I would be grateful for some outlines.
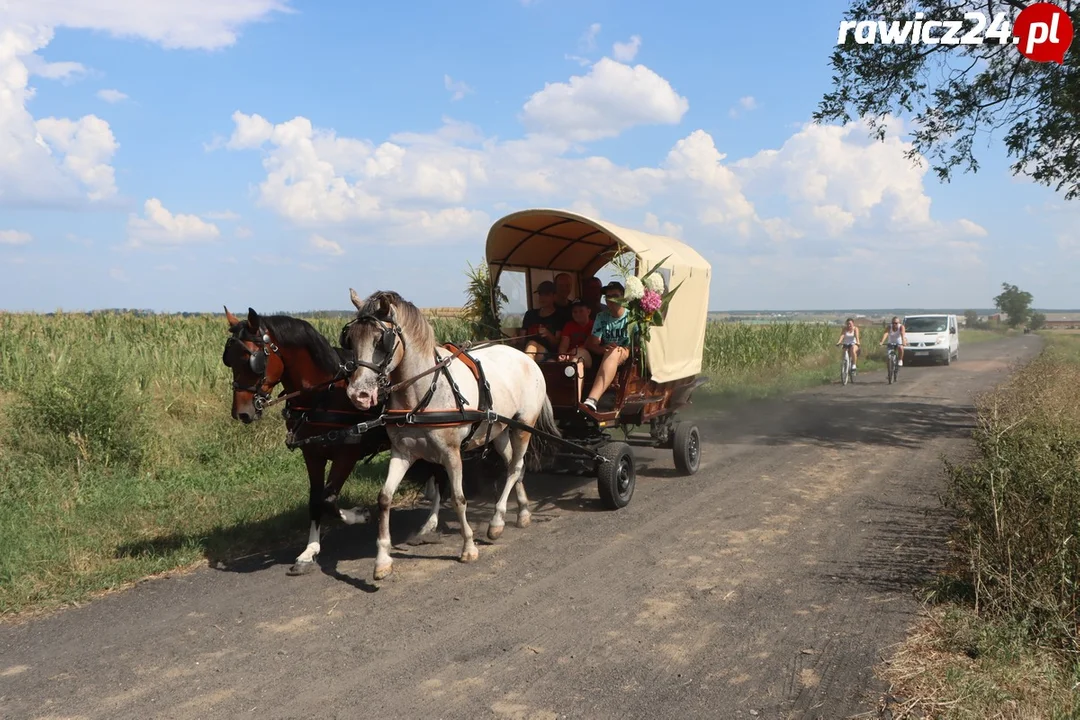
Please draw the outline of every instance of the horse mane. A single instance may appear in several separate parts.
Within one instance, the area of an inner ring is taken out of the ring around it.
[[[418,308],[395,291],[376,291],[367,298],[358,310],[357,317],[372,316],[384,321],[389,321],[390,317],[383,311],[383,305],[388,304],[393,305],[394,319],[408,337],[410,342],[414,347],[409,348],[428,356],[432,354],[437,343],[436,337],[429,321]],[[358,326],[354,324],[351,333],[358,332]]]
[[[325,372],[336,373],[341,363],[338,353],[329,342],[313,325],[302,319],[286,315],[260,316],[261,324],[273,337],[276,343],[281,346],[297,346],[306,349],[315,364]],[[247,332],[247,319],[243,320],[231,329],[235,335],[238,328]]]

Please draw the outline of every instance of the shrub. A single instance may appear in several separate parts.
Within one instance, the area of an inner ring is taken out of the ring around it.
[[[40,457],[53,467],[71,466],[78,470],[87,465],[103,468],[122,466],[137,468],[145,456],[150,435],[148,418],[140,396],[124,367],[114,359],[100,355],[82,358],[78,364],[70,364],[54,371],[44,367],[30,380],[10,409],[11,417],[8,445],[16,452]]]
[[[977,428],[974,435],[979,455],[968,464],[947,463],[949,485],[945,501],[963,520],[958,535],[979,613],[1021,624],[1037,639],[1068,651],[1080,651],[1080,429],[1080,363],[1055,346],[1024,367],[1005,386],[979,398]]]

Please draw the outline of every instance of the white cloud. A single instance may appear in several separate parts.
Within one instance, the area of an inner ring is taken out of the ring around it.
[[[244,226],[240,226],[236,228],[235,233],[236,238],[241,239],[245,239],[249,238],[253,236],[253,231],[249,228]]]
[[[737,104],[729,110],[729,116],[735,118],[741,115],[743,111],[751,111],[757,109],[758,105],[756,99],[752,96],[745,96],[740,98]]]
[[[97,97],[109,103],[117,103],[129,98],[128,95],[116,89],[101,89],[96,94]]]
[[[151,245],[179,245],[216,239],[221,233],[215,224],[206,222],[194,214],[173,214],[162,205],[161,201],[156,198],[149,198],[144,205],[144,218],[133,214],[129,216],[128,227],[129,246],[136,247]]]
[[[974,222],[963,218],[956,222],[960,228],[964,233],[975,236],[984,237],[988,235],[988,231],[983,227]]]
[[[578,46],[580,51],[584,53],[590,52],[596,49],[596,39],[601,30],[601,23],[592,23],[579,40]]]
[[[627,43],[617,42],[613,44],[613,56],[615,60],[626,63],[631,62],[636,56],[641,44],[641,38],[637,35],[633,35]]]
[[[26,244],[32,241],[32,235],[26,232],[13,230],[4,230],[0,232],[0,245],[19,245]]]
[[[116,281],[121,282],[127,282],[128,278],[123,268],[117,267],[110,268],[108,273],[110,278]]]
[[[344,251],[339,243],[329,240],[318,234],[312,234],[309,239],[309,246],[316,252],[329,255],[338,256],[343,255]]]
[[[669,222],[660,223],[659,219],[654,213],[648,212],[645,215],[643,225],[644,229],[650,232],[681,239],[683,231],[682,226]]]
[[[204,213],[203,217],[214,220],[231,221],[239,220],[241,216],[238,214],[230,210],[223,211],[219,211]]]
[[[35,93],[29,84],[31,56],[51,40],[52,32],[47,28],[4,27],[0,32],[0,155],[4,160],[0,165],[0,204],[8,206],[47,206],[72,205],[111,198],[116,192],[110,161],[118,145],[107,123],[92,114],[76,120],[49,117],[36,121],[25,106]]]
[[[620,135],[622,131],[638,125],[663,124],[678,124],[690,106],[687,100],[676,92],[668,81],[643,65],[631,66],[603,57],[592,68],[587,75],[571,77],[568,83],[547,83],[544,89],[533,94],[523,107],[522,122],[529,131],[577,142],[582,142]]]
[[[14,27],[18,25],[56,27],[102,31],[118,38],[137,38],[149,40],[170,49],[218,49],[234,44],[243,25],[267,19],[275,13],[291,11],[286,0],[186,0],[182,2],[148,2],[140,0],[34,0],[27,2],[8,2],[0,10],[0,26]]]
[[[190,0],[186,2],[145,2],[141,0],[24,0],[0,3],[0,159],[0,206],[69,207],[108,201],[117,194],[111,161],[118,145],[107,122],[95,116],[35,119],[26,106],[36,93],[29,80],[34,76],[55,80],[71,80],[88,71],[79,61],[49,62],[37,52],[49,45],[57,28],[85,29],[105,32],[119,38],[141,38],[169,48],[216,49],[233,44],[242,25],[269,18],[274,13],[291,11],[284,0]],[[101,99],[118,98],[114,91],[102,91]]]
[[[72,80],[78,76],[86,74],[87,70],[81,63],[69,61],[59,62],[48,62],[40,55],[34,53],[27,55],[24,61],[29,74],[53,80]]]
[[[456,101],[463,99],[466,94],[470,94],[475,91],[462,81],[454,81],[449,74],[444,75],[444,84],[446,89],[452,93],[451,100]]]
[[[114,170],[109,162],[118,146],[108,123],[94,115],[87,115],[76,121],[65,118],[48,117],[37,121],[38,137],[44,139],[48,146],[64,154],[61,167],[72,177],[78,180],[86,190],[89,200],[94,201],[110,198],[116,194]]]
[[[476,127],[448,119],[433,133],[399,133],[382,142],[340,136],[301,117],[275,124],[260,116],[236,112],[228,147],[261,151],[266,175],[258,187],[258,202],[298,226],[329,233],[345,232],[356,242],[433,243],[476,240],[485,236],[493,214],[531,206],[563,207],[632,227],[690,240],[710,258],[736,259],[741,272],[778,267],[776,278],[808,267],[821,274],[854,267],[874,269],[897,249],[931,249],[945,260],[980,265],[982,228],[967,219],[934,219],[924,184],[925,169],[912,165],[904,155],[911,145],[901,140],[902,124],[894,122],[885,143],[869,139],[866,125],[801,126],[779,147],[733,162],[702,129],[687,132],[656,165],[628,166],[582,150],[573,144],[619,131],[579,112],[574,126],[529,133],[518,139],[486,138]],[[633,79],[648,78],[650,88],[667,88],[676,99],[667,120],[678,122],[686,108],[665,80],[649,70],[603,60],[585,77],[549,86],[529,99],[533,131],[537,130],[538,105],[589,107],[599,85],[617,89],[595,105],[607,110],[641,94]],[[608,72],[626,81],[604,83]]]

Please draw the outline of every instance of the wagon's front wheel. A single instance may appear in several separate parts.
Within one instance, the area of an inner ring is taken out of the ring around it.
[[[611,442],[600,447],[598,453],[607,461],[600,464],[597,473],[597,481],[598,491],[602,502],[608,509],[619,509],[629,504],[635,487],[636,475],[633,455],[630,446],[624,442]]]
[[[700,464],[700,433],[696,424],[689,422],[681,422],[676,425],[674,433],[673,448],[674,463],[677,470],[684,475],[693,475],[698,471]]]

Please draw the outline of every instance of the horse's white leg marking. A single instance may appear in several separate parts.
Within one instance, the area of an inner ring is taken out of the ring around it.
[[[488,537],[494,541],[502,535],[505,523],[504,519],[507,507],[507,502],[511,488],[510,479],[512,475],[508,474],[501,494],[495,506],[494,512],[488,528]],[[513,452],[511,448],[509,435],[505,432],[492,440],[492,444],[496,452],[500,454],[506,462],[508,467],[511,467]]]
[[[296,563],[312,562],[315,556],[319,554],[321,548],[320,543],[319,524],[312,520],[310,527],[308,543],[305,549],[296,559]]]
[[[524,486],[524,459],[532,433],[521,431],[513,431],[511,435],[512,458],[508,463],[508,474],[515,489],[518,506],[518,512],[517,527],[522,528],[528,527],[531,522],[531,513],[528,507],[528,500]]]
[[[339,515],[344,522],[348,525],[366,523],[369,519],[369,514],[366,508],[359,506],[349,509],[339,509]]]
[[[377,553],[374,572],[374,579],[379,580],[389,575],[392,571],[392,559],[388,553],[391,545],[390,528],[390,509],[394,494],[413,461],[400,455],[393,449],[389,463],[388,474],[378,498],[379,510],[379,523],[377,543]]]
[[[439,514],[441,499],[439,488],[434,476],[429,478],[425,492],[425,496],[431,503],[431,511],[423,526],[419,530],[418,535],[422,536],[434,531],[438,525]]]
[[[461,562],[472,562],[478,559],[478,551],[475,545],[472,529],[467,520],[467,503],[463,493],[462,476],[462,464],[459,452],[456,445],[447,452],[444,464],[451,480],[453,502],[460,526],[463,539],[463,548],[460,558]]]

